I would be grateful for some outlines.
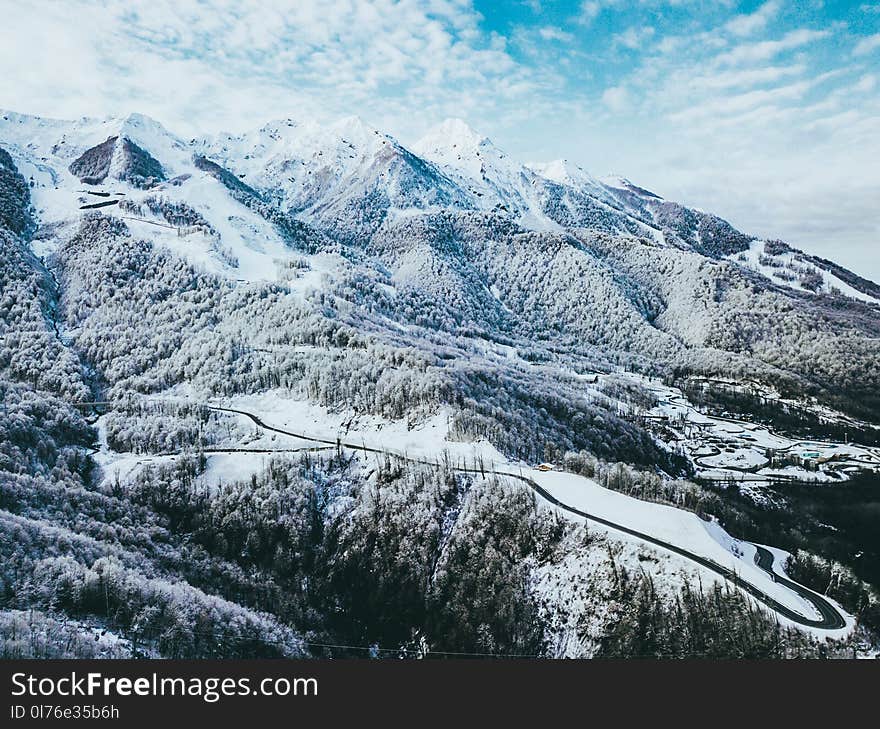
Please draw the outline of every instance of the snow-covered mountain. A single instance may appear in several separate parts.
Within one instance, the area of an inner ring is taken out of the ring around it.
[[[544,338],[587,347],[596,355],[726,374],[756,370],[758,377],[808,392],[827,392],[842,406],[837,374],[842,364],[806,366],[804,331],[821,331],[808,347],[828,347],[819,360],[835,358],[837,336],[860,330],[869,357],[876,323],[872,308],[880,299],[879,287],[843,269],[782,244],[743,234],[716,216],[669,201],[622,178],[597,179],[568,161],[523,165],[460,120],[446,120],[409,149],[355,117],[327,125],[289,120],[271,122],[252,132],[184,141],[142,114],[108,120],[54,121],[6,112],[0,119],[0,138],[30,185],[38,220],[44,226],[69,226],[85,208],[122,218],[135,235],[150,234],[190,262],[233,281],[289,280],[288,268],[304,254],[317,257],[299,285],[350,286],[349,280],[363,278],[370,305],[401,324],[439,322],[487,336]],[[180,239],[168,215],[209,231],[207,235]],[[40,255],[51,253],[54,237],[46,235],[35,245]],[[846,388],[863,391],[856,376]],[[857,396],[855,408],[866,407],[865,399]]]
[[[469,199],[436,168],[416,156],[391,137],[370,127],[355,116],[328,126],[287,120],[272,122],[255,131],[239,135],[226,135],[214,140],[205,140],[202,145],[205,154],[227,166],[288,210],[294,211],[301,219],[333,229],[341,237],[370,235],[389,211],[426,210],[447,207],[467,208]]]
[[[743,234],[716,216],[669,201],[623,178],[597,179],[568,161],[523,165],[460,120],[446,120],[409,149],[354,116],[329,125],[289,120],[271,122],[251,132],[185,141],[141,114],[119,119],[60,122],[6,112],[0,115],[0,138],[31,187],[37,218],[43,227],[70,227],[84,209],[123,219],[134,235],[150,235],[191,263],[232,281],[286,281],[288,285],[331,290],[338,285],[371,302],[371,310],[406,326],[415,323],[490,336],[541,338],[589,348],[592,356],[730,375],[748,371],[776,386],[829,395],[838,407],[874,408],[875,389],[861,377],[848,377],[842,394],[836,361],[837,339],[844,335],[872,357],[880,288],[857,275],[780,243]],[[39,255],[49,255],[60,238],[42,234],[34,245]],[[195,238],[177,236],[180,221],[208,232]],[[289,271],[301,261],[314,273],[291,282]],[[815,347],[822,348],[819,365],[806,363]],[[856,369],[864,365],[861,352],[850,360]],[[819,331],[809,342],[801,333]],[[352,280],[365,291],[354,293]]]
[[[328,124],[282,119],[241,134],[184,139],[145,116],[57,121],[2,111],[0,118],[0,238],[2,257],[0,383],[8,416],[0,427],[0,477],[15,485],[2,493],[0,518],[41,546],[60,538],[76,544],[72,561],[37,546],[18,572],[44,575],[41,610],[70,594],[48,585],[109,579],[142,617],[121,610],[110,628],[165,622],[164,614],[212,613],[212,632],[233,624],[239,640],[273,656],[308,653],[304,635],[339,644],[439,645],[577,656],[611,650],[598,639],[634,596],[616,568],[643,572],[648,548],[663,597],[685,594],[695,580],[724,581],[706,560],[739,574],[786,609],[815,622],[809,601],[779,586],[755,562],[757,548],[726,533],[720,523],[748,525],[755,540],[767,525],[683,477],[724,484],[748,473],[755,505],[772,503],[772,485],[787,478],[839,483],[880,465],[876,444],[880,413],[880,286],[779,241],[748,236],[714,215],[672,202],[623,178],[598,179],[569,161],[523,164],[459,120],[445,121],[410,148],[355,117]],[[547,495],[638,533],[599,530],[596,542],[560,517]],[[490,475],[525,468],[544,493],[539,512],[519,480]],[[498,570],[480,571],[467,549],[483,543]],[[472,615],[463,594],[494,594],[486,614]],[[402,626],[372,611],[394,592]],[[83,632],[95,617],[78,602],[65,608]],[[511,533],[493,535],[487,525],[493,513],[510,514]],[[365,577],[375,543],[388,549],[380,571]],[[677,540],[703,563],[656,547]],[[159,655],[180,644],[167,637],[149,640]],[[543,460],[570,473],[558,475],[530,468]],[[709,524],[671,504],[716,517]],[[519,606],[511,617],[493,599]],[[462,575],[480,575],[473,586],[456,582]],[[586,580],[586,564],[604,577]]]

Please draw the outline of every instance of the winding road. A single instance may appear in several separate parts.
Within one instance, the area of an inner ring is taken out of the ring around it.
[[[755,544],[756,550],[755,563],[772,577],[774,581],[786,587],[812,603],[822,616],[825,623],[833,627],[840,628],[845,627],[845,622],[839,611],[827,600],[820,595],[785,577],[774,572],[773,568],[774,558],[772,553],[764,547]]]
[[[562,510],[634,537],[670,552],[684,557],[720,575],[778,614],[797,624],[816,629],[837,630],[847,627],[845,618],[833,604],[820,595],[778,574],[773,571],[774,556],[767,548],[756,545],[755,563],[773,579],[813,605],[821,616],[821,619],[810,619],[781,603],[746,580],[733,570],[714,561],[673,544],[576,508],[562,502],[535,481],[520,473],[501,471],[490,468],[490,472],[500,476],[516,479],[524,483],[545,500]],[[207,406],[213,410],[237,414],[248,418],[261,428],[310,442],[365,452],[386,455],[408,462],[423,465],[436,466],[436,462],[407,456],[388,450],[337,440],[323,439],[269,425],[256,415],[244,410],[218,406]],[[466,473],[484,473],[482,468],[453,467],[456,471]]]

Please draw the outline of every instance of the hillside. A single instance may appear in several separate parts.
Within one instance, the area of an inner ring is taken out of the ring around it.
[[[770,506],[785,481],[845,484],[880,469],[880,286],[782,242],[747,235],[716,216],[673,202],[621,178],[599,180],[569,162],[521,164],[459,120],[446,121],[410,148],[355,117],[330,125],[282,119],[248,133],[183,140],[147,116],[66,122],[3,112],[0,116],[0,315],[2,605],[6,655],[37,650],[9,637],[30,610],[44,632],[62,619],[73,646],[104,630],[103,655],[226,656],[345,655],[329,645],[374,646],[378,654],[609,655],[792,655],[818,652],[817,639],[851,640],[854,630],[879,628],[871,557],[847,578],[852,594],[834,594],[847,627],[815,630],[816,605],[767,574],[751,541],[772,541]],[[820,552],[809,521],[774,546]],[[704,616],[687,636],[672,606],[678,599]],[[659,644],[638,632],[646,614],[667,627]],[[848,531],[821,556],[846,562]],[[726,578],[713,564],[739,576],[783,611]],[[559,508],[554,498],[601,519],[597,524]],[[544,460],[565,474],[534,470]]]

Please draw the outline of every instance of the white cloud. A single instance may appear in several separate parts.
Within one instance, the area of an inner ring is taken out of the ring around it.
[[[780,9],[781,3],[777,0],[769,0],[751,14],[741,14],[736,16],[726,23],[724,27],[729,32],[737,36],[749,36],[765,28],[769,21],[776,17]]]
[[[793,64],[785,66],[766,66],[754,68],[719,71],[690,69],[680,74],[680,83],[687,84],[692,90],[702,90],[706,91],[759,86],[779,81],[787,77],[803,75],[807,68],[806,64]]]
[[[822,30],[800,29],[770,39],[758,32],[742,41],[722,27],[702,26],[657,38],[635,67],[617,78],[601,99],[610,111],[618,111],[603,125],[594,124],[581,133],[582,150],[578,157],[570,148],[553,150],[547,157],[567,155],[598,174],[614,170],[663,195],[717,213],[748,233],[779,238],[837,261],[880,281],[880,261],[876,254],[880,229],[875,211],[880,189],[880,169],[872,161],[880,158],[880,74],[828,57],[827,50],[842,28],[831,25]]]
[[[607,88],[602,95],[602,101],[612,112],[620,112],[624,110],[629,106],[630,98],[629,93],[625,87],[621,86]]]
[[[711,100],[670,114],[669,118],[675,122],[690,121],[701,119],[718,120],[723,121],[734,115],[743,113],[756,108],[768,105],[776,106],[789,101],[801,99],[814,85],[814,81],[808,80],[779,87],[755,90],[744,93],[717,97]]]
[[[880,33],[879,33],[862,38],[853,49],[853,55],[858,56],[867,55],[880,48]]]
[[[864,74],[852,88],[856,93],[868,93],[874,90],[877,86],[877,76],[874,74]]]
[[[614,42],[629,49],[634,50],[639,48],[655,34],[655,27],[648,26],[636,27],[634,26],[621,33],[614,36]]]
[[[579,12],[577,19],[581,24],[590,25],[598,16],[601,11],[603,6],[602,2],[595,0],[583,0],[580,5]]]
[[[197,129],[238,128],[279,116],[360,114],[400,135],[419,131],[441,117],[473,111],[475,121],[511,117],[520,107],[552,114],[562,98],[559,71],[540,59],[527,66],[513,59],[502,36],[481,31],[479,15],[469,0],[292,0],[258,1],[205,0],[199,4],[174,0],[107,0],[100,4],[84,0],[66,0],[65,4],[43,0],[24,12],[6,13],[0,32],[0,67],[20,69],[4,78],[2,105],[51,116],[124,114],[134,109],[154,116],[186,134]],[[568,37],[562,29],[547,28],[542,35],[560,40]]]
[[[560,28],[552,26],[547,26],[539,28],[538,33],[542,39],[550,41],[569,42],[573,39],[573,35],[569,32],[564,31]]]
[[[785,51],[798,48],[820,39],[828,37],[831,32],[826,30],[820,31],[808,29],[798,29],[786,33],[781,39],[755,42],[742,44],[717,57],[716,63],[730,65],[764,62]]]

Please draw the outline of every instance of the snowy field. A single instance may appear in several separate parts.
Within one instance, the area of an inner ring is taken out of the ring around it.
[[[801,269],[811,268],[822,279],[818,289],[826,293],[834,290],[847,297],[870,303],[877,304],[878,299],[856,289],[829,272],[797,259],[798,252],[793,251],[767,256],[764,251],[765,240],[753,240],[748,251],[728,257],[736,262],[764,275],[778,285],[783,285],[801,292],[811,292],[811,290],[803,285],[798,275]],[[786,280],[790,276],[794,276],[794,280]]]

